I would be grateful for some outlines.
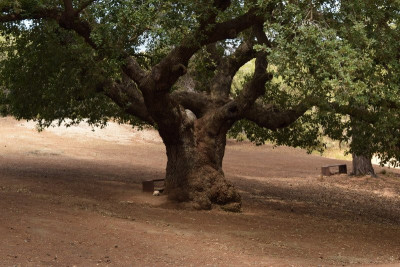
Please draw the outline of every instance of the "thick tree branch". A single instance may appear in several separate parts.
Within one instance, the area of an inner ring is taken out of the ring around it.
[[[65,11],[61,16],[56,19],[58,23],[62,28],[75,31],[77,34],[84,38],[85,42],[93,48],[98,50],[98,47],[96,43],[91,39],[91,35],[92,29],[88,22],[82,20],[78,18],[79,14],[74,11],[72,6],[72,11],[70,5],[72,5],[71,0],[64,0],[66,6],[65,7]]]
[[[63,0],[65,11],[65,15],[68,17],[73,17],[75,12],[74,11],[72,0]]]
[[[32,19],[42,19],[46,18],[51,19],[56,19],[60,17],[61,16],[61,12],[57,9],[50,9],[47,8],[43,9],[39,9],[28,12],[24,12],[18,13],[12,12],[10,13],[11,9],[10,9],[5,12],[1,12],[6,14],[0,14],[0,23],[12,22],[23,21],[21,20]]]
[[[140,86],[142,83],[147,82],[143,79],[146,78],[147,73],[145,72],[134,58],[125,53],[123,53],[123,57],[125,58],[125,63],[122,68],[125,74],[129,77],[141,87],[145,87],[144,86]]]
[[[365,108],[357,107],[349,105],[345,105],[334,102],[323,104],[325,103],[318,103],[318,106],[321,110],[333,112],[344,115],[348,115],[358,120],[373,124],[375,123],[377,119],[376,117],[376,113],[372,112]]]
[[[125,82],[117,83],[115,82],[103,89],[106,96],[107,96],[122,109],[127,113],[136,117],[145,122],[150,124],[154,124],[154,121],[148,112],[146,105],[145,105],[143,97],[140,92],[132,82]]]
[[[202,117],[208,109],[212,104],[212,99],[207,95],[203,93],[196,92],[180,91],[174,91],[171,95],[171,99],[176,102],[180,105],[187,109],[191,110],[197,117],[198,118]]]
[[[186,73],[186,70],[189,60],[202,46],[222,40],[230,38],[235,38],[239,33],[257,23],[261,20],[254,9],[253,9],[239,17],[225,22],[213,24],[215,17],[211,16],[209,20],[204,21],[204,25],[199,26],[199,30],[183,41],[181,45],[172,50],[160,63],[153,67],[151,72],[151,76],[158,91],[168,91],[177,80],[181,76]]]
[[[246,110],[250,108],[254,104],[257,99],[265,93],[265,84],[272,79],[273,76],[267,72],[268,63],[267,58],[267,52],[263,51],[258,51],[255,64],[255,71],[252,79],[244,85],[244,87],[242,91],[237,98],[227,104],[221,108],[220,113],[216,118],[223,121],[228,119],[232,120],[236,120],[240,118]],[[264,38],[265,34],[263,31],[262,25],[259,24],[253,27],[253,31],[257,38],[260,43],[265,42],[266,37]]]
[[[251,108],[244,113],[244,118],[245,118],[254,122],[258,125],[273,130],[286,127],[295,121],[305,113],[309,109],[314,106],[318,107],[320,110],[350,116],[354,119],[368,123],[375,124],[379,117],[377,113],[369,111],[368,109],[349,105],[345,105],[333,102],[326,103],[320,99],[309,97],[301,102],[298,106],[289,110],[282,111],[275,108],[274,105],[263,105],[255,103]]]
[[[241,66],[242,66],[253,58],[254,58],[256,54],[253,48],[254,42],[253,40],[248,40],[243,42],[232,55],[226,58],[222,59],[217,69],[217,73],[213,78],[211,82],[211,94],[213,98],[225,98],[229,97],[232,81],[234,76]]]
[[[211,43],[226,39],[232,39],[237,37],[239,33],[247,29],[256,24],[263,23],[263,18],[259,14],[256,9],[251,9],[243,15],[225,22],[220,23],[216,24],[212,31],[204,42]]]
[[[315,104],[315,100],[312,98],[307,98],[295,107],[291,109],[287,110],[281,110],[277,109],[274,105],[265,105],[254,103],[251,108],[245,111],[242,117],[256,123],[258,126],[273,130],[286,127],[293,123]]]
[[[97,46],[90,37],[91,32],[91,28],[88,22],[80,20],[78,17],[79,14],[73,9],[72,0],[63,0],[64,4],[64,12],[56,8],[48,9],[50,8],[38,8],[31,10],[27,10],[19,13],[13,12],[0,15],[0,23],[9,22],[20,21],[28,19],[45,19],[54,20],[63,28],[69,30],[73,30],[85,40],[89,45],[95,49],[97,49]],[[6,10],[4,7],[3,10]],[[11,9],[7,10],[11,11]]]

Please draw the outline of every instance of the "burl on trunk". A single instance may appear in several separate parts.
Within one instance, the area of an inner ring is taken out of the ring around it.
[[[220,205],[222,209],[230,211],[240,211],[241,205],[241,197],[236,191],[233,185],[226,181],[222,168],[222,164],[226,142],[226,134],[229,127],[222,127],[214,128],[210,123],[210,118],[206,116],[198,120],[194,120],[181,129],[175,138],[163,138],[166,147],[168,159],[166,173],[166,192],[170,200],[183,201],[189,201],[195,209],[211,209],[214,204]]]

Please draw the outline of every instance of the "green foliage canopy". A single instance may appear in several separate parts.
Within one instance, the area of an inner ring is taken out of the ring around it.
[[[270,66],[269,71],[274,77],[266,86],[265,94],[256,101],[261,104],[271,105],[271,110],[291,110],[302,104],[309,105],[308,111],[289,127],[278,129],[267,129],[247,120],[237,122],[231,132],[234,136],[245,131],[250,140],[260,143],[271,140],[279,144],[305,147],[311,149],[320,148],[320,136],[324,134],[343,141],[352,140],[352,152],[377,153],[383,158],[399,157],[400,129],[399,105],[400,101],[399,87],[400,67],[399,59],[400,43],[399,19],[400,14],[399,1],[335,1],[310,0],[284,1],[225,1],[87,0],[62,1],[54,0],[39,0],[31,1],[20,0],[0,2],[0,30],[2,37],[0,41],[0,76],[3,88],[0,98],[3,113],[26,119],[36,119],[45,126],[55,120],[72,119],[74,123],[88,117],[91,124],[103,124],[112,118],[135,125],[145,123],[127,111],[134,103],[129,103],[124,106],[109,97],[108,85],[113,82],[126,83],[126,76],[120,71],[126,67],[126,55],[133,57],[143,70],[150,71],[180,45],[191,43],[199,46],[190,60],[187,74],[171,87],[170,92],[189,89],[210,95],[209,84],[218,72],[217,68],[222,58],[231,56],[238,50],[241,42],[250,36],[250,29],[232,33],[232,38],[218,39],[213,47],[201,43],[209,37],[205,33],[217,23],[223,23],[240,17],[253,10],[262,18],[264,31],[269,43],[254,45],[255,51],[265,51]],[[60,17],[68,15],[68,2],[80,14],[75,19],[82,23],[75,29]],[[229,97],[234,100],[244,91],[237,83]],[[204,26],[204,14],[212,14],[216,18],[214,24]],[[252,79],[250,75],[242,78],[244,83]]]

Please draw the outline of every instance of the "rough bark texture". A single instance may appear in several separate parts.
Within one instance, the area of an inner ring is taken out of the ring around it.
[[[374,177],[376,177],[376,175],[371,162],[371,156],[361,155],[352,154],[353,160],[352,159],[353,169],[353,175],[358,175],[356,176],[365,175],[370,175]]]
[[[225,178],[222,169],[222,164],[226,142],[226,134],[229,127],[222,127],[218,129],[212,128],[212,117],[205,116],[204,118],[197,120],[193,120],[191,125],[182,131],[180,137],[173,142],[165,141],[172,139],[163,138],[166,145],[168,160],[166,174],[166,189],[169,199],[177,201],[188,201],[192,203],[192,207],[196,209],[211,209],[214,204],[220,205],[223,209],[230,211],[240,211],[241,203],[241,198],[232,185]]]

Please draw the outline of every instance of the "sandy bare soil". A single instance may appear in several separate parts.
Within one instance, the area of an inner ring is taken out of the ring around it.
[[[0,266],[235,266],[290,266],[367,265],[400,266],[400,173],[392,170],[378,178],[339,175],[320,178],[320,166],[342,162],[351,170],[351,163],[306,154],[303,150],[289,148],[257,147],[247,143],[229,142],[224,163],[226,177],[235,184],[243,196],[243,212],[236,214],[216,210],[199,212],[185,209],[179,205],[168,202],[165,196],[156,197],[141,191],[141,181],[148,179],[163,178],[166,160],[164,147],[155,132],[136,132],[128,126],[112,125],[104,130],[91,131],[90,127],[82,125],[74,128],[56,128],[37,133],[34,124],[0,117]]]

